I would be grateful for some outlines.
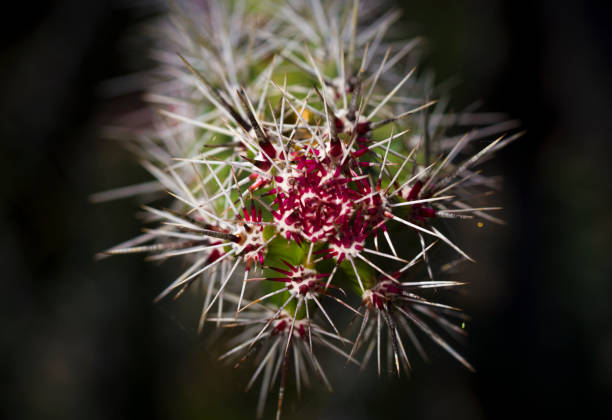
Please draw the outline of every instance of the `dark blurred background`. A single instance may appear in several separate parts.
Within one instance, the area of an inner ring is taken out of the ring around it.
[[[309,393],[299,402],[291,395],[285,407],[285,418],[350,419],[385,418],[446,419],[488,419],[536,417],[612,418],[612,259],[609,255],[612,235],[610,141],[612,129],[612,43],[610,11],[587,1],[434,0],[397,2],[408,23],[431,42],[425,65],[435,70],[439,80],[459,76],[454,99],[460,107],[480,98],[484,111],[502,111],[521,120],[528,134],[498,155],[497,163],[486,169],[505,175],[505,193],[500,196],[508,226],[488,226],[462,241],[479,262],[463,274],[472,284],[465,306],[473,316],[467,353],[479,372],[471,374],[433,345],[428,346],[434,363],[418,363],[411,379],[378,378],[371,371],[361,375],[342,369],[332,375],[336,390],[333,394]],[[130,200],[94,205],[87,200],[91,193],[148,179],[117,143],[99,138],[99,126],[138,103],[138,95],[126,95],[119,101],[104,96],[104,81],[130,72],[146,46],[129,45],[149,12],[136,2],[67,0],[52,2],[11,2],[12,12],[3,12],[0,42],[0,255],[2,287],[0,291],[0,415],[7,419],[106,419],[135,418],[230,419],[253,418],[257,392],[242,392],[251,369],[235,370],[217,363],[218,350],[196,335],[193,315],[181,319],[181,305],[152,305],[151,300],[167,281],[168,272],[137,257],[117,258],[94,263],[94,253],[140,232],[139,222],[132,217],[137,204]]]

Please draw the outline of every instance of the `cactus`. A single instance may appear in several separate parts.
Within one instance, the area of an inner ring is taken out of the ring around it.
[[[261,417],[270,389],[278,389],[276,417],[280,417],[288,375],[293,375],[298,394],[312,373],[331,390],[321,354],[334,353],[348,364],[364,367],[374,358],[380,376],[385,354],[396,375],[411,368],[408,353],[414,350],[426,357],[419,337],[429,337],[471,371],[473,366],[450,344],[449,338],[466,333],[460,325],[466,318],[460,309],[433,300],[432,290],[460,288],[464,283],[453,279],[449,267],[472,258],[447,235],[444,222],[461,223],[465,218],[501,222],[489,213],[500,208],[481,203],[497,182],[474,168],[520,135],[502,133],[512,127],[502,122],[447,112],[448,99],[439,97],[417,70],[421,38],[390,42],[385,33],[399,15],[367,2],[288,1],[210,2],[204,7],[184,2],[169,9],[167,20],[155,27],[159,35],[154,55],[157,65],[146,98],[159,112],[149,128],[138,133],[131,144],[155,181],[102,195],[103,199],[151,191],[167,191],[168,199],[160,205],[145,206],[151,228],[138,237],[105,251],[105,255],[147,253],[150,260],[184,259],[188,266],[156,298],[178,297],[187,290],[204,291],[199,331],[208,323],[239,331],[219,359],[255,360],[255,369],[247,388],[261,381],[257,414]],[[338,324],[340,317],[353,316],[352,329]],[[485,147],[476,147],[476,140],[489,139]],[[449,258],[439,247],[452,251]]]

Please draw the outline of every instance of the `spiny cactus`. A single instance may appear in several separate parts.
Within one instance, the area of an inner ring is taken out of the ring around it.
[[[189,265],[157,297],[178,296],[198,282],[204,292],[199,330],[208,322],[241,330],[220,359],[255,359],[256,367],[247,389],[261,378],[258,413],[261,417],[269,390],[278,388],[277,419],[280,415],[288,375],[294,374],[298,394],[311,373],[332,389],[319,355],[333,352],[348,362],[364,368],[375,352],[379,376],[384,354],[396,374],[411,369],[408,354],[415,350],[426,358],[418,333],[430,338],[470,370],[473,366],[449,344],[448,338],[466,332],[459,326],[466,318],[458,308],[432,301],[430,290],[462,287],[448,272],[450,266],[472,258],[445,234],[442,219],[482,219],[499,222],[481,202],[497,184],[473,168],[520,135],[500,136],[478,149],[475,143],[514,128],[510,124],[477,116],[448,113],[446,99],[431,100],[435,94],[416,70],[420,39],[389,41],[385,33],[399,15],[368,2],[297,0],[286,2],[208,2],[202,7],[186,1],[169,9],[166,21],[155,26],[159,38],[152,56],[159,62],[145,97],[159,113],[148,130],[138,132],[131,144],[156,182],[102,194],[99,199],[166,189],[170,199],[161,206],[147,206],[147,232],[103,254],[149,253],[148,260],[185,259]],[[449,262],[439,264],[433,251],[445,246],[456,256]],[[357,318],[353,330],[337,324],[340,311]]]

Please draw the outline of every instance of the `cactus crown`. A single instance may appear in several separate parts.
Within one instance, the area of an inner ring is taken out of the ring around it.
[[[478,148],[473,140],[490,138],[512,127],[506,123],[447,112],[447,99],[431,100],[434,94],[415,71],[420,39],[390,42],[384,33],[399,16],[366,2],[328,2],[295,0],[283,5],[273,2],[209,2],[205,8],[186,3],[170,11],[154,57],[160,62],[146,98],[161,111],[148,131],[140,132],[133,144],[156,183],[121,191],[167,190],[170,198],[166,209],[154,205],[144,207],[154,228],[126,243],[107,250],[106,254],[146,252],[153,261],[181,257],[189,265],[158,297],[178,296],[197,283],[204,292],[200,331],[207,321],[243,330],[221,359],[253,357],[257,366],[247,388],[262,380],[258,412],[261,416],[269,389],[279,388],[276,417],[280,416],[285,386],[293,364],[298,393],[312,371],[331,389],[323,364],[318,361],[321,354],[332,353],[355,365],[366,366],[375,350],[379,375],[384,353],[397,375],[410,368],[408,353],[415,350],[425,357],[415,326],[471,371],[472,365],[450,345],[447,336],[466,334],[458,324],[467,317],[457,308],[430,300],[429,290],[458,288],[464,283],[453,280],[447,267],[472,258],[443,233],[445,219],[481,219],[499,222],[480,201],[497,185],[474,168],[519,135],[501,136]],[[359,319],[349,337],[335,319],[342,310]],[[446,265],[438,264],[432,253],[444,246],[455,255]],[[462,135],[462,126],[472,129]]]

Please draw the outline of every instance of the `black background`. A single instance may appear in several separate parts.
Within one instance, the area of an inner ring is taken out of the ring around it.
[[[612,298],[610,239],[612,235],[610,137],[612,130],[612,42],[610,12],[587,1],[439,1],[398,2],[412,28],[430,39],[430,53],[425,63],[443,79],[458,75],[455,100],[464,105],[481,98],[485,111],[502,111],[522,121],[528,135],[498,155],[497,164],[487,168],[505,175],[505,227],[486,226],[476,240],[467,240],[467,246],[479,262],[464,275],[473,283],[466,305],[473,316],[468,353],[479,371],[473,375],[432,347],[432,364],[419,363],[411,379],[376,378],[372,371],[359,376],[338,368],[335,394],[314,393],[286,404],[285,418],[386,418],[464,419],[541,417],[612,418]],[[2,418],[114,419],[119,418],[253,418],[256,392],[242,393],[248,373],[215,363],[219,350],[196,336],[193,324],[180,319],[180,306],[151,305],[151,300],[168,279],[168,269],[144,263],[139,257],[93,262],[94,253],[138,233],[140,224],[132,217],[137,203],[128,201],[99,205],[90,204],[87,197],[93,192],[147,179],[120,145],[99,138],[99,127],[139,103],[137,94],[113,99],[104,96],[103,81],[127,73],[146,51],[128,40],[148,13],[141,7],[127,7],[123,2],[67,0],[41,3],[10,3],[14,10],[2,12],[0,66],[0,259],[0,379],[5,382],[0,397]]]

